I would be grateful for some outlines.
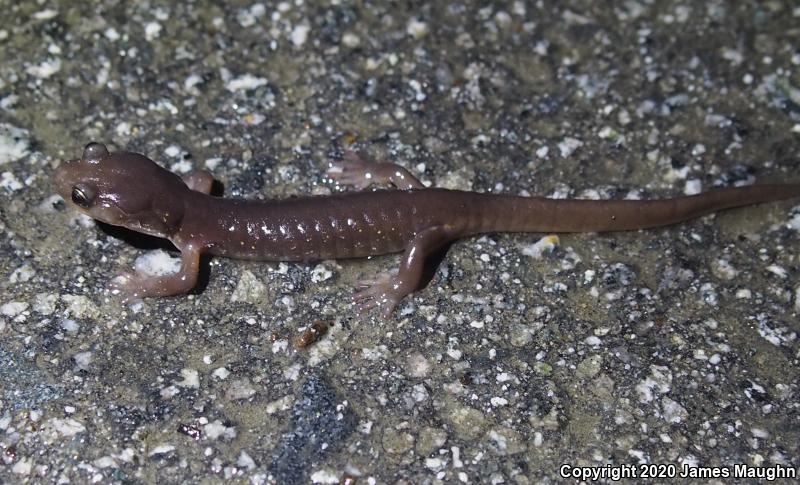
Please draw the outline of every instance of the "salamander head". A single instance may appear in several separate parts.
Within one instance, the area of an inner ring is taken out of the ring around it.
[[[64,162],[55,170],[54,183],[57,192],[69,203],[82,212],[97,220],[159,237],[167,237],[178,230],[184,213],[184,193],[189,190],[180,177],[164,169],[143,155],[127,152],[109,152],[103,144],[92,142],[85,147],[81,158]]]

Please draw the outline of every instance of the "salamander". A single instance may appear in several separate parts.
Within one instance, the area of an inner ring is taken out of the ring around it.
[[[509,232],[557,233],[627,231],[670,225],[725,209],[800,196],[800,184],[756,185],[718,189],[690,196],[650,200],[593,200],[528,197],[428,188],[398,164],[366,162],[351,151],[339,162],[332,162],[327,175],[342,185],[352,185],[361,191],[279,200],[249,200],[210,196],[214,178],[208,171],[196,171],[179,177],[140,153],[110,151],[102,144],[94,142],[87,144],[80,158],[62,163],[55,171],[54,184],[58,193],[77,209],[97,220],[170,240],[181,252],[181,269],[167,276],[152,276],[130,271],[113,279],[110,287],[128,299],[184,294],[196,285],[201,253],[248,260],[299,261],[362,257],[403,252],[399,272],[360,282],[353,299],[363,311],[378,306],[383,316],[388,318],[401,300],[420,287],[426,258],[457,239],[484,233]],[[394,186],[394,190],[365,190],[374,184]]]

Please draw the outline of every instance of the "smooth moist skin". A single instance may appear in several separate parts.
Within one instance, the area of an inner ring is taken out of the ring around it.
[[[334,164],[327,174],[336,181],[363,190],[374,184],[393,185],[397,190],[362,191],[337,195],[262,201],[211,197],[212,175],[202,170],[181,177],[160,167],[144,155],[128,152],[109,152],[103,144],[93,142],[86,146],[81,158],[62,163],[55,172],[54,183],[59,194],[81,211],[97,220],[170,240],[183,254],[180,271],[168,276],[149,276],[139,273],[125,273],[112,280],[112,287],[129,299],[180,294],[191,290],[197,282],[200,255],[205,253],[241,259],[276,261],[300,261],[363,257],[404,251],[398,273],[360,282],[354,298],[363,310],[378,306],[387,318],[402,298],[419,288],[426,258],[458,238],[493,232],[600,232],[633,230],[669,225],[725,209],[800,196],[799,184],[763,185],[721,189],[692,196],[645,201],[552,199],[475,193],[426,187],[405,169],[390,163],[368,163],[349,151],[342,162]]]

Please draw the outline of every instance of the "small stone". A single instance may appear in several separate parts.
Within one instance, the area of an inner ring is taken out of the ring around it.
[[[468,407],[460,407],[453,410],[447,417],[455,430],[461,439],[473,440],[478,438],[482,435],[487,423],[483,413],[481,411]]]
[[[589,357],[588,357],[578,364],[576,371],[577,376],[584,379],[590,379],[596,376],[600,372],[603,360],[601,355],[594,355]]]
[[[231,400],[238,400],[247,399],[253,396],[257,391],[252,386],[249,379],[239,379],[232,381],[225,395]]]
[[[488,431],[486,435],[493,450],[500,455],[512,455],[521,453],[527,451],[527,446],[521,435],[512,429],[505,427],[496,427]]]
[[[384,450],[388,453],[396,455],[402,454],[410,450],[414,444],[414,438],[411,434],[404,431],[399,431],[391,427],[385,429],[382,438],[382,445]]]
[[[412,377],[419,378],[426,377],[430,369],[430,364],[426,358],[419,352],[415,352],[406,357],[407,371],[408,375]]]
[[[447,439],[447,434],[444,429],[432,427],[425,427],[420,430],[416,445],[416,451],[421,456],[426,456],[441,448],[445,443]]]
[[[333,276],[333,272],[329,269],[323,264],[319,264],[315,266],[311,273],[311,278],[312,282],[316,283],[328,280]]]
[[[176,383],[179,387],[199,388],[200,385],[199,374],[197,370],[189,368],[185,368],[181,370],[182,381]]]
[[[266,292],[266,285],[259,280],[250,270],[245,270],[241,272],[239,280],[236,287],[231,296],[231,301],[236,302],[240,301],[255,304],[260,303]]]
[[[428,24],[416,18],[411,18],[408,23],[406,29],[407,34],[416,39],[420,39],[426,36],[429,32],[429,28]]]
[[[215,440],[220,438],[228,440],[235,438],[237,434],[234,427],[226,427],[220,420],[216,420],[203,426],[203,432],[205,437],[210,440]]]

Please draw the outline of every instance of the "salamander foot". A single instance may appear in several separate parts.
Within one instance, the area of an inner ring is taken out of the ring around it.
[[[125,271],[112,278],[108,283],[107,288],[114,294],[119,294],[122,298],[122,302],[126,304],[146,296],[144,289],[146,286],[145,282],[149,277],[146,275],[133,271]]]
[[[352,186],[357,190],[364,190],[373,185],[385,185],[389,184],[401,190],[417,189],[424,188],[423,184],[406,169],[401,166],[391,163],[374,163],[363,159],[354,151],[346,150],[342,161],[330,161],[326,175],[339,184]]]
[[[397,281],[397,275],[385,274],[373,279],[363,279],[358,281],[356,285],[360,290],[353,295],[353,299],[361,313],[365,312],[376,307],[380,308],[382,317],[389,318],[396,307],[402,299],[408,292],[403,289],[403,285]]]

